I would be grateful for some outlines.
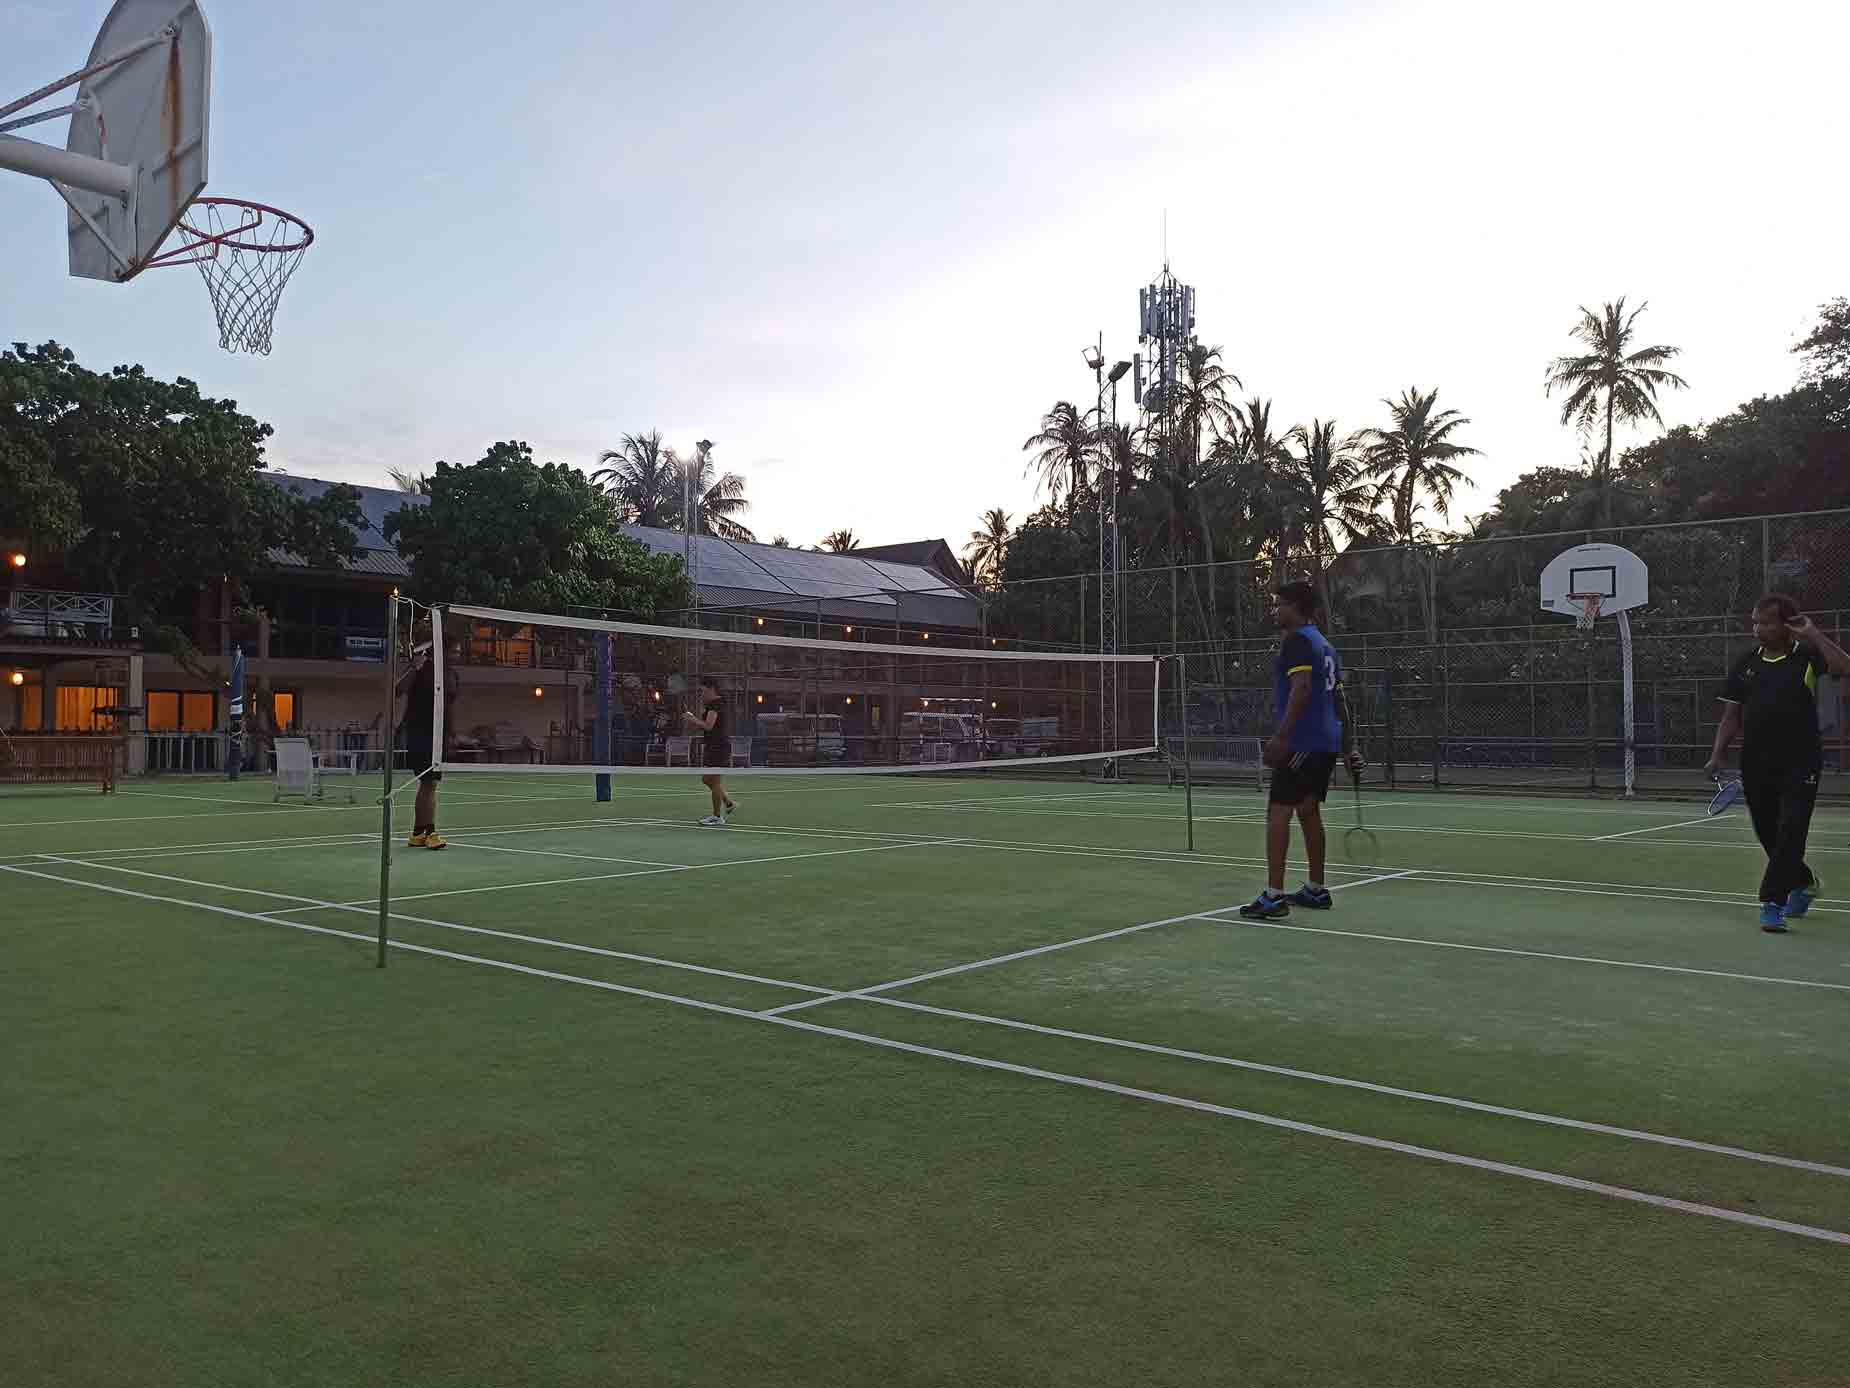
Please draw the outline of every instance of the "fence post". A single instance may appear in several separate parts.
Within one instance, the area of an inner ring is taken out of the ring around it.
[[[1762,516],[1760,525],[1761,535],[1761,579],[1760,592],[1765,593],[1772,589],[1771,560],[1770,520]]]

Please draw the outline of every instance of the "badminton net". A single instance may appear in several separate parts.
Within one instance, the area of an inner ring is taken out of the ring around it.
[[[690,770],[722,770],[736,776],[1099,769],[1099,765],[1158,753],[1159,659],[1018,650],[1002,639],[950,631],[786,621],[770,615],[728,617],[737,630],[718,631],[454,605],[440,613],[445,638],[429,654],[436,667],[431,717],[442,770],[543,774],[687,775]],[[684,716],[705,714],[708,687],[716,691],[720,725],[710,735]]]

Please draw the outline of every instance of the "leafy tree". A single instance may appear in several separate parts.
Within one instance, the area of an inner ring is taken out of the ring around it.
[[[105,375],[79,367],[73,353],[53,342],[34,349],[18,342],[0,357],[0,532],[55,560],[70,582],[123,597],[129,620],[146,626],[178,600],[227,580],[239,597],[252,577],[269,569],[272,549],[288,549],[317,567],[333,568],[356,555],[355,532],[364,523],[355,489],[336,485],[311,501],[262,477],[264,444],[272,428],[238,411],[234,401],[208,398],[186,377],[163,382],[136,366],[117,366]],[[152,644],[186,658],[190,650],[179,633],[157,628]]]
[[[984,513],[979,527],[971,533],[962,555],[977,583],[983,586],[993,586],[1000,576],[1010,537],[1010,516],[999,508],[994,508]]]
[[[681,474],[674,464],[672,451],[664,448],[659,430],[641,434],[624,434],[617,450],[606,450],[598,456],[604,466],[590,474],[593,482],[605,487],[627,523],[656,528],[677,528],[683,499]]]
[[[574,606],[618,609],[645,615],[686,607],[690,592],[677,555],[658,555],[620,531],[620,517],[610,498],[579,470],[556,463],[536,464],[526,442],[500,442],[472,466],[439,462],[431,479],[429,506],[403,508],[386,520],[386,531],[411,563],[413,591],[425,602],[464,602],[562,614]]]
[[[857,548],[859,543],[858,539],[851,530],[846,528],[833,531],[826,535],[818,548],[823,551],[835,553],[847,553]]]
[[[1604,444],[1594,476],[1603,495],[1611,482],[1614,421],[1663,423],[1655,398],[1659,387],[1684,388],[1688,383],[1663,366],[1681,351],[1670,344],[1633,348],[1634,324],[1647,305],[1641,304],[1627,316],[1623,295],[1596,314],[1583,306],[1571,334],[1587,351],[1557,358],[1549,366],[1545,388],[1548,395],[1564,391],[1561,424],[1576,423],[1585,434],[1604,417]],[[1602,501],[1602,523],[1612,524],[1610,497]]]
[[[1063,494],[1071,495],[1088,489],[1096,461],[1098,438],[1093,428],[1073,403],[1059,400],[1042,419],[1040,430],[1023,442],[1022,451],[1036,450],[1028,470],[1040,472],[1040,488],[1046,491],[1051,503],[1057,505]]]
[[[1302,521],[1311,556],[1313,579],[1320,584],[1334,540],[1352,541],[1368,533],[1376,520],[1359,438],[1353,434],[1339,438],[1335,421],[1313,420],[1310,426],[1293,429],[1290,440],[1297,447],[1286,465],[1287,483]]]
[[[754,534],[739,518],[752,505],[745,495],[746,481],[735,473],[718,474],[712,460],[712,444],[702,441],[696,448],[695,457],[683,459],[670,448],[665,455],[674,469],[675,489],[671,508],[672,528],[685,528],[682,519],[683,478],[690,475],[696,522],[695,533],[744,542],[754,541]]]
[[[773,547],[789,549],[791,547],[791,543],[787,536],[780,534],[773,537],[769,544]]]
[[[1455,484],[1467,479],[1462,471],[1451,465],[1454,460],[1479,455],[1478,449],[1454,441],[1453,431],[1472,422],[1454,410],[1436,410],[1437,389],[1424,394],[1411,387],[1397,401],[1383,400],[1390,412],[1393,427],[1386,430],[1367,428],[1359,434],[1369,475],[1376,480],[1379,503],[1387,505],[1396,541],[1409,544],[1420,538],[1419,511],[1426,504],[1442,519],[1446,519]]]

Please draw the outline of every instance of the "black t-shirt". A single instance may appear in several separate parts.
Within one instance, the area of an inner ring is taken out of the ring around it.
[[[404,727],[431,730],[434,722],[435,682],[435,664],[427,658],[413,675],[405,694]],[[445,690],[446,718],[457,697],[457,675],[453,668],[446,668]]]
[[[1742,770],[1757,769],[1816,769],[1821,765],[1822,751],[1816,695],[1818,680],[1827,670],[1818,655],[1795,646],[1784,653],[1770,655],[1760,648],[1741,656],[1731,670],[1720,698],[1740,707],[1743,721]]]
[[[716,714],[713,726],[704,735],[709,745],[726,744],[730,735],[730,716],[724,697],[720,695],[705,705],[706,711]]]

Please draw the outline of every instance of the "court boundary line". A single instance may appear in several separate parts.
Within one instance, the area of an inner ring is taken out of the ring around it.
[[[404,941],[390,941],[395,949],[636,997],[987,1070],[1057,1083],[1363,1147],[1667,1210],[1850,1247],[1850,1233],[1605,1183],[1521,1165],[1397,1141],[1162,1092],[889,1038],[682,996]],[[1,871],[297,930],[372,945],[373,936],[302,922],[288,921],[231,908],[94,883],[79,882],[35,870],[6,866]]]
[[[1202,915],[1198,919],[1233,928],[1259,928],[1412,945],[1637,969],[1661,972],[1845,992],[1850,992],[1850,984],[1774,976],[1768,976],[1593,956],[1574,955],[1468,943],[1397,936],[1324,927],[1296,925],[1280,921],[1240,919],[1229,920],[1219,915]]]
[[[1663,830],[1680,828],[1717,822],[1719,816],[1705,815],[1701,817],[1663,825],[1650,825],[1615,833],[1598,836],[1595,841],[1605,842]]]

